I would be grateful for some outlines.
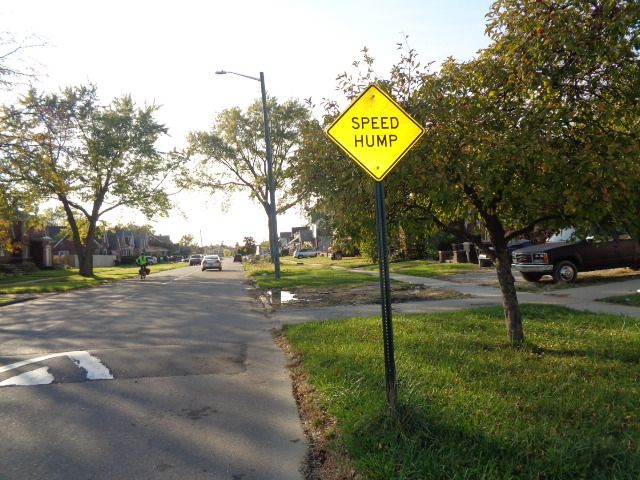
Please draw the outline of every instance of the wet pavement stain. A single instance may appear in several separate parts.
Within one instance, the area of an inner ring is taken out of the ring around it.
[[[219,411],[208,406],[204,407],[199,409],[182,409],[179,416],[185,417],[192,420],[198,420],[216,413]]]

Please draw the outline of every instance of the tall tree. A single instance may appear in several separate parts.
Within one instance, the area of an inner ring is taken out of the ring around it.
[[[187,234],[186,234],[182,236],[178,242],[179,246],[189,247],[193,247],[195,246],[194,239],[193,235]]]
[[[576,0],[561,2],[526,0],[503,0],[495,3],[490,15],[488,30],[495,42],[470,62],[446,61],[439,72],[431,74],[420,72],[413,54],[407,55],[392,71],[391,80],[382,83],[410,113],[424,124],[428,130],[418,147],[401,162],[386,181],[390,222],[397,226],[409,219],[429,219],[439,225],[464,217],[481,217],[488,229],[498,257],[496,266],[502,292],[508,337],[513,344],[523,343],[524,331],[506,245],[510,239],[531,231],[536,225],[587,224],[595,222],[617,222],[639,229],[640,156],[638,3],[622,0],[607,2]],[[315,191],[322,193],[321,203],[337,210],[358,208],[359,215],[371,194],[350,167],[333,173],[341,154],[316,139],[299,151],[311,165],[303,171],[307,179],[313,177],[313,167],[321,164],[331,169],[330,179]],[[342,77],[344,91],[349,97],[363,81]]]
[[[0,90],[11,90],[18,84],[27,80],[31,80],[35,76],[33,70],[28,67],[24,67],[24,59],[22,55],[25,50],[41,45],[31,44],[16,40],[10,32],[0,32]],[[12,179],[0,170],[0,219],[5,222],[9,222],[16,217],[19,211],[34,212],[38,201],[34,189],[17,188]],[[8,146],[9,140],[5,135],[4,128],[7,118],[0,117],[0,156],[5,155],[5,150]]]
[[[256,101],[244,112],[237,108],[228,109],[220,113],[210,132],[193,132],[188,137],[189,147],[186,155],[196,164],[194,168],[199,174],[184,178],[183,186],[208,189],[215,192],[219,191],[228,194],[239,191],[247,192],[251,199],[260,203],[269,219],[270,206],[267,171],[266,149],[264,139],[264,121],[261,101]],[[272,167],[277,203],[277,214],[283,213],[299,203],[300,197],[292,193],[291,180],[295,172],[291,166],[290,159],[300,145],[300,131],[310,120],[310,111],[305,105],[296,100],[290,100],[279,104],[275,98],[269,98],[268,102],[273,161]]]
[[[376,254],[376,248],[366,249],[367,245],[375,245],[375,207],[373,201],[373,184],[367,174],[349,158],[342,154],[323,132],[323,127],[328,126],[338,113],[332,104],[322,122],[316,121],[309,122],[300,132],[301,146],[296,152],[291,162],[296,174],[293,184],[301,199],[300,205],[305,208],[312,218],[322,219],[325,229],[336,239],[352,239],[356,245],[374,258]]]
[[[568,0],[560,2],[525,0],[499,0],[494,3],[488,15],[487,31],[494,42],[486,55],[505,66],[510,75],[506,80],[510,89],[521,92],[522,101],[527,102],[532,117],[540,123],[541,134],[554,141],[554,156],[566,159],[575,167],[566,177],[571,194],[567,199],[567,214],[605,218],[624,224],[630,229],[640,234],[640,198],[637,187],[640,132],[640,3],[635,0]]]
[[[32,81],[37,75],[32,62],[27,61],[23,54],[28,50],[33,48],[46,46],[46,42],[42,42],[33,36],[29,38],[18,39],[9,31],[0,32],[0,89],[10,90],[20,84],[24,84],[28,81]]]
[[[239,250],[242,254],[247,255],[255,254],[257,249],[257,246],[253,237],[249,236],[243,239],[244,244]]]
[[[155,145],[160,136],[166,133],[166,128],[154,119],[156,106],[136,107],[129,96],[115,99],[107,106],[100,106],[95,86],[80,86],[66,89],[58,94],[42,94],[33,89],[19,101],[18,106],[3,106],[4,132],[8,141],[4,154],[0,159],[0,172],[15,185],[31,188],[42,197],[59,201],[65,211],[79,260],[81,276],[93,275],[93,249],[98,221],[104,214],[122,206],[138,209],[147,215],[166,212],[169,207],[168,197],[162,187],[162,181],[171,167],[167,158],[158,151]],[[86,229],[81,228],[82,223],[86,223]]]

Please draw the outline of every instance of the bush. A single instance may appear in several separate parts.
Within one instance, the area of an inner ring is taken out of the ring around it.
[[[423,245],[423,258],[438,259],[438,252],[451,250],[451,245],[456,242],[456,237],[448,232],[440,231],[426,238]]]

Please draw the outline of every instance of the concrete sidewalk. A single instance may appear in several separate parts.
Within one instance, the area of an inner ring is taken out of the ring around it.
[[[567,288],[547,293],[518,292],[519,303],[549,304],[563,306],[577,310],[600,313],[621,314],[640,318],[640,308],[596,301],[603,298],[637,293],[640,288],[640,278],[584,287]],[[446,300],[393,303],[393,313],[420,313],[450,311],[483,306],[502,305],[502,294],[499,288],[469,283],[461,283],[437,279],[397,274],[390,274],[391,279],[404,282],[424,285],[433,288],[452,290],[467,295],[467,298]],[[272,311],[273,320],[279,325],[291,323],[299,323],[311,320],[337,319],[358,316],[373,316],[381,314],[381,306],[377,304],[345,305],[315,308],[303,307],[298,308],[288,307]],[[359,272],[378,276],[378,271],[353,270]]]

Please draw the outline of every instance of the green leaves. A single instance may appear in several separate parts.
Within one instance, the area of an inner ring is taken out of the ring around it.
[[[183,179],[182,187],[201,188],[228,193],[240,190],[248,192],[251,197],[260,203],[267,213],[269,208],[267,177],[267,166],[263,111],[261,101],[256,101],[243,112],[238,107],[225,110],[218,115],[211,132],[192,132],[188,137],[189,146],[185,155],[199,172],[197,176]],[[311,120],[309,109],[297,100],[290,100],[279,104],[275,98],[270,98],[268,102],[273,163],[273,176],[278,198],[278,213],[282,213],[298,203],[300,199],[292,187],[294,158],[300,143],[301,132]]]
[[[517,302],[506,251],[506,242],[539,226],[551,228],[572,223],[618,223],[640,234],[640,96],[640,61],[639,57],[640,3],[632,0],[590,1],[497,0],[488,15],[487,32],[494,42],[474,59],[463,63],[449,57],[435,74],[420,67],[415,51],[408,49],[392,69],[389,80],[374,79],[398,97],[406,111],[426,127],[426,135],[385,180],[389,223],[393,243],[400,246],[436,227],[452,229],[461,218],[474,226],[480,220],[493,242],[500,260],[502,290],[510,292],[508,318],[517,318]],[[374,238],[370,184],[338,150],[325,145],[319,134],[307,136],[299,153],[305,164],[300,170],[298,181],[312,192],[308,203],[334,221],[334,231],[355,239],[359,246],[371,245]],[[372,57],[366,50],[359,75],[340,74],[338,84],[347,99],[356,95],[373,79]],[[332,113],[335,102],[327,102],[327,111]],[[471,232],[456,230],[467,237]]]
[[[14,106],[6,106],[2,108],[4,145],[3,154],[0,158],[0,180],[7,179],[13,182],[15,188],[34,191],[40,199],[57,199],[64,206],[80,258],[90,256],[97,222],[103,214],[120,206],[142,210],[147,216],[168,211],[170,206],[168,197],[161,185],[171,165],[169,157],[158,152],[155,145],[158,139],[168,131],[154,120],[156,106],[137,108],[129,95],[115,99],[107,106],[100,106],[96,86],[69,87],[59,93],[45,94],[32,89]],[[89,264],[84,270],[81,266],[82,275],[90,274],[92,269]]]

